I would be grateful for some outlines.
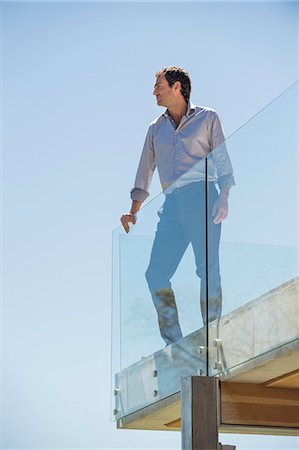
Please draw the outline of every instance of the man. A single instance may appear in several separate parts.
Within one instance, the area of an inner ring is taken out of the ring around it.
[[[180,67],[171,66],[157,71],[153,94],[159,106],[167,107],[165,112],[151,123],[148,129],[135,181],[134,187],[131,191],[132,206],[129,213],[122,215],[121,222],[126,232],[129,232],[129,223],[136,223],[136,215],[147,196],[154,171],[157,166],[161,183],[166,199],[162,209],[159,213],[160,218],[152,250],[149,266],[146,272],[146,277],[157,313],[161,336],[168,345],[182,338],[175,299],[170,281],[190,242],[193,248],[198,276],[201,280],[200,303],[204,323],[217,319],[221,316],[222,298],[219,265],[219,249],[221,222],[228,216],[228,198],[229,190],[234,183],[232,167],[225,145],[223,132],[217,113],[211,108],[193,105],[190,100],[191,82],[188,73]],[[220,192],[214,187],[217,182]],[[208,292],[208,314],[206,309],[207,301]]]

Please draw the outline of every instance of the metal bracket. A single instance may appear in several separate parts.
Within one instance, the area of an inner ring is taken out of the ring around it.
[[[223,365],[221,361],[216,361],[214,365],[214,369],[218,370],[222,370],[223,369]]]
[[[222,340],[219,338],[217,338],[213,340],[213,345],[217,350],[217,359],[215,363],[214,368],[215,370],[224,371],[222,370],[227,371],[227,365],[226,361],[222,344]]]
[[[206,347],[204,346],[199,346],[198,348],[198,352],[199,354],[203,354],[206,350]]]
[[[219,339],[214,339],[213,344],[213,346],[217,348],[218,349],[222,348],[222,340],[218,338]]]

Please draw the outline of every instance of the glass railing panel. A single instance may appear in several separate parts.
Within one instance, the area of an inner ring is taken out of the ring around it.
[[[119,279],[120,275],[119,270],[119,241],[120,227],[119,227],[113,231],[112,236],[112,280],[111,291],[112,295],[111,322],[111,383],[110,390],[111,394],[110,403],[110,407],[111,419],[114,420],[115,416],[114,412],[115,410],[115,397],[117,394],[117,387],[115,383],[115,376],[120,370],[121,364],[120,349],[120,284]]]
[[[220,248],[220,267],[222,283],[222,319],[210,323],[209,340],[210,372],[214,374],[242,370],[242,365],[251,362],[253,367],[258,358],[266,361],[267,354],[279,349],[280,352],[292,349],[299,337],[298,302],[298,229],[298,82],[279,96],[235,133],[225,141],[232,161],[236,183],[231,191],[229,201],[229,216],[222,224],[222,234]]]
[[[206,354],[207,344],[207,329],[204,325],[200,302],[200,276],[204,285],[206,278],[206,255],[205,210],[206,189],[205,176],[205,161],[201,159],[193,175],[194,184],[182,177],[176,181],[178,185],[172,186],[155,198],[137,213],[137,224],[132,226],[128,234],[120,227],[113,232],[114,266],[114,316],[115,340],[118,362],[115,367],[117,395],[119,399],[117,417],[121,416],[179,391],[180,387],[180,378],[187,375],[206,374],[207,368]]]

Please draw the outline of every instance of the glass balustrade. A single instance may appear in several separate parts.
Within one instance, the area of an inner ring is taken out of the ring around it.
[[[223,298],[222,318],[218,321],[211,322],[209,328],[209,340],[210,374],[232,374],[237,371],[242,373],[242,364],[247,371],[251,365],[263,363],[269,357],[275,358],[275,350],[291,350],[298,342],[299,332],[298,277],[299,273],[298,230],[298,81],[284,92],[242,127],[227,139],[226,143],[234,169],[236,185],[232,190],[229,202],[230,209],[228,218],[223,222],[220,256]]]
[[[200,285],[196,269],[195,258],[200,256],[192,249],[198,247],[202,250],[201,277],[206,281],[205,262],[207,258],[204,226],[205,200],[207,193],[205,179],[205,159],[198,163],[198,169],[204,179],[193,187],[188,183],[175,190],[173,185],[165,193],[161,193],[137,213],[137,224],[132,225],[128,234],[119,226],[113,233],[113,283],[114,339],[113,373],[118,373],[118,380],[130,390],[132,383],[126,383],[126,378],[138,377],[133,384],[133,392],[125,392],[122,387],[121,402],[121,411],[129,412],[137,407],[142,407],[177,392],[180,377],[186,375],[207,374],[207,329],[204,324],[200,306]],[[147,392],[148,382],[146,373],[136,375],[141,360],[151,377],[152,372],[160,373],[156,380],[150,380],[152,385],[151,394]],[[166,375],[165,366],[171,370],[171,377]],[[194,219],[202,226],[200,233]],[[189,235],[192,235],[193,245],[190,241]],[[195,206],[198,211],[194,217]]]

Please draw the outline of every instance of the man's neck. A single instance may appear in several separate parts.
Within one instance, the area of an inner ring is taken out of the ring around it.
[[[187,106],[186,102],[182,103],[180,101],[180,103],[173,105],[170,107],[168,107],[168,112],[169,114],[177,125],[180,123],[181,119],[184,115],[186,115],[187,110]]]

